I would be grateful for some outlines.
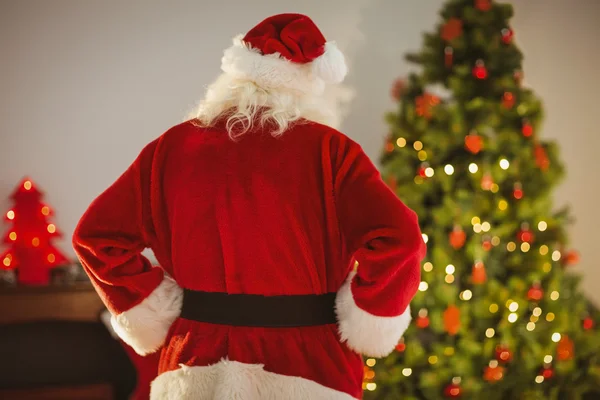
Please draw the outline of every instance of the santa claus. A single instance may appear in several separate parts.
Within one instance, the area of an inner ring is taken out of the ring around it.
[[[327,83],[339,83],[348,71],[343,56],[333,42],[328,42],[310,18],[296,13],[269,17],[243,36],[236,37],[222,59],[223,74],[210,86],[193,119],[172,128],[145,147],[121,177],[91,204],[74,233],[74,247],[95,287],[112,314],[112,325],[121,338],[141,355],[160,351],[159,374],[152,384],[151,399],[359,399],[362,395],[363,355],[381,358],[392,351],[411,320],[409,304],[420,282],[420,266],[425,250],[416,215],[394,195],[358,144],[328,125],[333,116],[322,94]],[[161,266],[154,266],[140,253],[150,247]]]

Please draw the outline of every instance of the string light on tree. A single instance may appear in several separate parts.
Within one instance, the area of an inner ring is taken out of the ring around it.
[[[473,174],[477,173],[479,168],[478,168],[477,164],[474,163],[470,163],[469,166],[469,172]]]

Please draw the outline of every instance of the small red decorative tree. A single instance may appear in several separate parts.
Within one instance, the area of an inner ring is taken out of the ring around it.
[[[50,282],[50,270],[55,267],[66,264],[68,260],[64,255],[51,244],[51,240],[62,236],[54,224],[48,222],[48,217],[52,215],[52,210],[42,202],[43,193],[28,179],[24,179],[10,197],[14,202],[14,207],[6,213],[6,218],[12,225],[4,237],[4,242],[9,245],[9,249],[0,256],[0,267],[11,270],[16,270],[18,275],[18,283],[26,285],[44,285]]]

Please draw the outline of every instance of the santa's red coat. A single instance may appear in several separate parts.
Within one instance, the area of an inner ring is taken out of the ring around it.
[[[379,357],[391,352],[410,321],[409,304],[420,282],[420,262],[426,252],[416,217],[382,181],[379,173],[359,145],[334,129],[310,122],[296,124],[278,139],[258,129],[232,142],[222,124],[203,129],[188,121],[173,128],[145,147],[126,172],[91,204],[74,233],[74,246],[88,274],[113,316],[113,325],[118,334],[142,355],[162,349],[158,378],[152,384],[152,399],[238,398],[243,399],[349,399],[361,397],[363,366],[361,354]],[[209,324],[179,318],[182,299],[182,287],[200,291],[266,295],[319,294],[337,291],[337,325],[295,328],[251,328]],[[139,253],[151,247],[161,267],[154,267]],[[354,259],[359,265],[355,276],[353,271]]]

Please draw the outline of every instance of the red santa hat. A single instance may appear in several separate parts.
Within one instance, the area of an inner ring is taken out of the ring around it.
[[[251,80],[261,87],[295,89],[305,92],[322,90],[324,83],[340,83],[347,73],[347,66],[343,55],[334,42],[328,42],[316,25],[309,17],[299,14],[281,14],[267,18],[252,29],[244,36],[240,35],[233,39],[233,46],[227,49],[222,60],[222,71],[239,79]]]

